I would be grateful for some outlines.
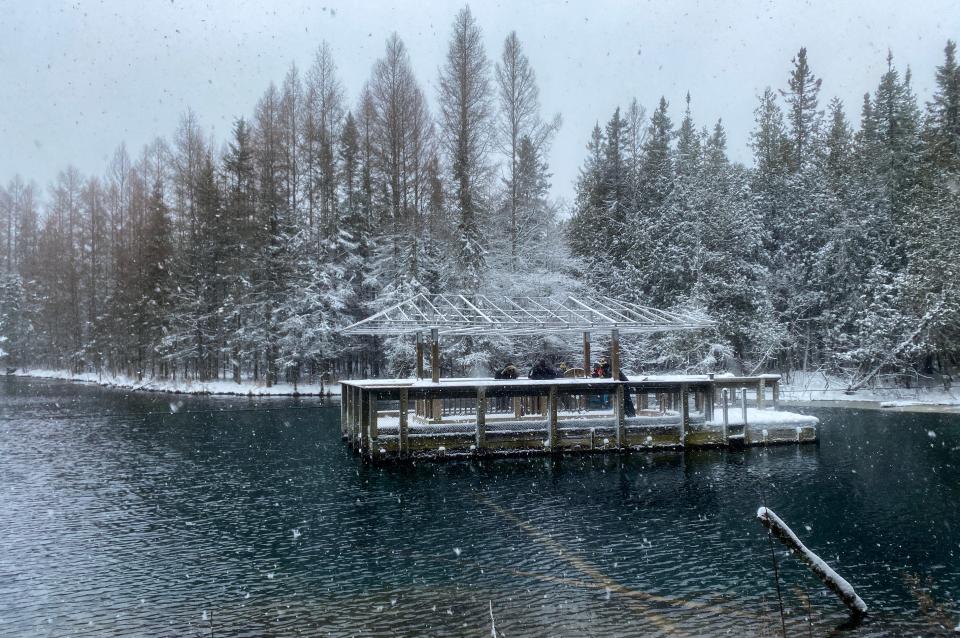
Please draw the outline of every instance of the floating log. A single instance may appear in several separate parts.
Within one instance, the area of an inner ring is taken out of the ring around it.
[[[833,591],[850,610],[854,617],[858,618],[867,613],[867,606],[864,602],[856,593],[852,586],[812,551],[805,547],[792,530],[771,510],[765,507],[759,507],[757,517],[765,527],[785,545],[797,554],[831,591]]]

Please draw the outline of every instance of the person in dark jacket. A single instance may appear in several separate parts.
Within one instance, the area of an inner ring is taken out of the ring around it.
[[[604,378],[610,376],[610,365],[608,361],[605,357],[601,357],[593,368],[591,375],[592,378]]]
[[[610,362],[605,358],[601,358],[594,370],[592,377],[599,378],[612,378],[612,371]],[[636,416],[636,410],[631,398],[629,392],[624,392],[624,412],[625,416],[630,417]],[[618,380],[624,382],[629,380],[622,370],[618,370]],[[601,400],[604,407],[607,407],[608,399],[608,395],[603,395]]]
[[[528,378],[533,380],[542,379],[553,379],[557,377],[557,373],[547,362],[544,358],[540,358],[530,371]]]
[[[636,416],[636,410],[634,405],[630,396],[630,392],[625,389],[624,396],[624,413],[626,417],[632,417]],[[619,373],[618,379],[625,382],[629,380],[622,370]]]

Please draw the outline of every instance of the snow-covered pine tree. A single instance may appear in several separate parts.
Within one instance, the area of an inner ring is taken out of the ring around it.
[[[141,253],[142,264],[140,286],[140,312],[137,319],[138,347],[140,363],[137,370],[138,379],[144,379],[149,368],[150,376],[167,378],[168,363],[161,345],[169,326],[175,283],[172,260],[173,256],[172,223],[164,195],[164,184],[158,179],[154,182],[147,205]]]
[[[787,106],[787,118],[790,128],[789,133],[791,168],[794,172],[800,172],[806,169],[808,164],[816,161],[818,150],[820,130],[822,123],[822,112],[817,110],[821,80],[813,74],[808,64],[806,47],[802,47],[792,62],[793,66],[788,83],[788,89],[779,91]]]

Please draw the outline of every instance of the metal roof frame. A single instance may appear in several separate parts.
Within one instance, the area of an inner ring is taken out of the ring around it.
[[[667,331],[696,330],[713,326],[714,322],[701,313],[660,310],[604,296],[574,297],[489,297],[485,295],[445,294],[428,294],[422,293],[385,309],[342,330],[345,335],[376,335],[381,336],[410,334],[437,329],[440,335],[457,336],[492,334],[504,336],[574,333],[616,329],[623,334],[641,334]]]

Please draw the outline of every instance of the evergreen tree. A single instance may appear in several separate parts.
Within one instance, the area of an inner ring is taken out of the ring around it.
[[[246,327],[255,322],[255,308],[253,302],[256,257],[261,249],[263,233],[256,216],[256,176],[252,132],[243,118],[235,122],[230,143],[222,163],[225,188],[222,231],[227,250],[223,262],[224,298],[221,319],[226,336],[223,349],[227,350],[234,382],[240,383],[244,362],[253,357],[256,345]]]
[[[817,138],[820,131],[822,115],[817,109],[821,80],[814,76],[808,65],[806,48],[802,47],[792,62],[793,67],[788,83],[788,89],[779,91],[786,101],[788,119],[790,126],[790,151],[791,167],[794,172],[805,170],[816,159],[818,142]]]
[[[689,91],[686,96],[686,108],[681,125],[677,133],[676,166],[677,177],[681,179],[694,177],[699,172],[701,157],[701,141],[700,136],[693,122],[690,106],[690,96]]]
[[[621,274],[622,283],[617,293],[639,297],[638,301],[655,305],[664,301],[671,293],[667,286],[660,286],[660,280],[665,274],[658,268],[666,259],[662,253],[669,241],[668,237],[674,237],[678,231],[677,224],[680,220],[671,217],[670,210],[674,205],[667,201],[673,191],[676,181],[673,152],[671,146],[674,133],[667,109],[667,101],[661,97],[658,107],[651,117],[643,147],[643,156],[637,181],[636,211],[629,220],[630,231],[621,242],[620,252],[630,255]]]
[[[23,282],[19,274],[4,271],[0,276],[0,364],[8,370],[30,363],[34,353],[30,351],[31,333],[33,327],[29,311]]]
[[[172,268],[173,247],[172,242],[172,225],[168,208],[164,200],[163,184],[158,179],[154,184],[147,206],[143,245],[141,256],[143,277],[140,283],[140,301],[141,311],[137,319],[139,365],[137,369],[137,379],[143,379],[149,365],[151,373],[162,378],[167,377],[167,364],[162,359],[164,352],[160,349],[160,345],[168,330],[175,281]]]
[[[944,63],[936,69],[936,89],[932,100],[928,105],[927,132],[926,136],[932,166],[955,173],[960,172],[960,69],[956,57],[956,45],[954,41],[948,40],[944,50]]]
[[[640,190],[638,203],[642,213],[652,214],[664,201],[673,184],[673,165],[670,145],[674,134],[671,121],[667,113],[668,105],[665,99],[661,97],[658,107],[651,118],[643,148],[643,158],[640,168],[639,186]]]
[[[587,157],[583,166],[580,170],[576,186],[576,200],[573,213],[568,226],[567,240],[574,255],[581,257],[588,263],[587,272],[596,272],[592,265],[600,265],[592,260],[598,257],[609,236],[609,230],[603,227],[608,224],[602,208],[603,200],[602,184],[603,156],[605,140],[598,122],[592,130],[590,140],[587,146]]]

